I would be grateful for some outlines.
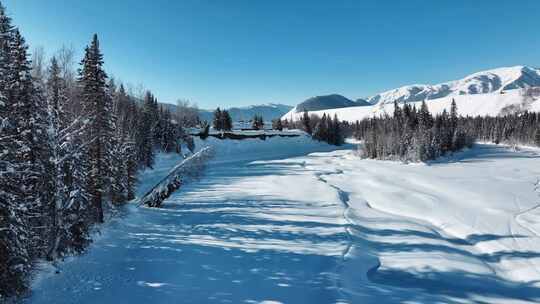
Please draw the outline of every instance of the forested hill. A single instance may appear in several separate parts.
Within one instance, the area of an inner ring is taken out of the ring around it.
[[[49,58],[37,51],[30,60],[27,43],[0,3],[0,242],[0,303],[4,297],[23,294],[27,289],[30,271],[37,259],[57,260],[66,255],[82,252],[91,241],[91,231],[113,214],[114,207],[134,198],[137,170],[152,167],[156,151],[179,152],[182,145],[192,147],[193,141],[185,133],[174,113],[159,106],[158,101],[150,91],[136,98],[127,92],[123,84],[115,82],[104,69],[104,60],[98,36],[94,35],[84,50],[84,55],[78,67],[73,63],[78,60],[73,49],[62,48]]]

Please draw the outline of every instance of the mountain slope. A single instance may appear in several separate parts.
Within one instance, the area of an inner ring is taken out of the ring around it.
[[[505,91],[504,95],[498,92],[483,94],[449,96],[425,101],[429,109],[432,113],[440,113],[445,109],[449,112],[452,99],[456,101],[459,114],[472,116],[481,115],[489,115],[494,116],[509,112],[526,110],[531,111],[540,112],[540,99],[529,98],[523,95],[523,90],[519,89]],[[386,114],[392,115],[394,107],[393,103],[388,102],[369,106],[349,107],[345,108],[331,109],[310,112],[310,114],[315,114],[321,117],[324,113],[331,115],[337,114],[340,120],[344,120],[352,122],[366,118]],[[292,111],[283,116],[282,119],[288,119],[299,120],[303,114]],[[421,105],[421,101],[409,102],[419,108]]]
[[[434,99],[451,96],[482,94],[522,88],[529,86],[540,86],[540,69],[537,69],[524,66],[514,66],[494,69],[475,73],[462,79],[434,85],[427,85],[419,84],[406,86],[383,92],[369,98],[368,102],[372,104],[382,103],[405,102],[411,102]]]
[[[332,95],[316,96],[308,99],[301,103],[296,106],[296,112],[311,111],[315,111],[328,109],[335,108],[339,108],[355,106],[359,106],[360,104],[341,95],[335,94],[330,94]]]
[[[533,102],[525,98],[520,89],[527,87],[540,87],[540,69],[523,66],[515,66],[494,69],[472,74],[462,79],[434,85],[424,85],[420,84],[406,86],[383,92],[361,101],[370,106],[352,107],[342,110],[338,107],[322,109],[314,112],[315,114],[330,113],[336,113],[342,119],[353,121],[373,115],[378,115],[386,112],[391,113],[389,109],[393,107],[394,100],[400,103],[419,102],[426,99],[430,108],[437,109],[448,108],[453,97],[457,100],[460,114],[465,115],[498,115],[507,110],[511,107],[518,110],[527,109],[540,112],[539,102]],[[288,119],[299,117],[296,110],[301,104],[282,117]]]

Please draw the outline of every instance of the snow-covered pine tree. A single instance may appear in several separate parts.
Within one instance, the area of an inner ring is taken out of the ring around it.
[[[12,96],[11,89],[16,77],[12,59],[12,50],[14,38],[14,29],[10,19],[7,15],[4,7],[0,3],[0,262],[0,298],[24,292],[26,274],[29,269],[28,238],[28,232],[26,224],[25,207],[21,202],[21,198],[24,194],[19,187],[21,179],[21,172],[24,163],[16,156],[17,148],[16,139],[19,135],[17,129],[17,118],[14,112],[16,100]]]
[[[49,224],[48,209],[48,202],[53,199],[54,188],[51,157],[51,144],[48,131],[49,127],[49,121],[45,99],[42,92],[35,87],[31,74],[31,64],[28,58],[26,42],[17,29],[15,29],[12,53],[13,64],[15,75],[14,80],[10,87],[11,97],[16,99],[14,111],[18,135],[16,141],[19,146],[16,157],[22,162],[23,168],[20,182],[17,184],[22,187],[25,194],[21,199],[27,210],[27,219],[31,235],[29,249],[32,257],[39,257],[44,256],[47,250],[47,228]]]
[[[131,107],[130,103],[130,99],[125,90],[123,84],[120,84],[119,89],[115,93],[113,97],[113,101],[117,120],[116,126],[121,134],[121,137],[127,137],[129,132],[130,126],[131,121],[130,120],[132,113],[130,113]]]
[[[213,117],[212,124],[214,129],[218,131],[222,130],[223,128],[222,120],[222,116],[220,108],[218,107],[213,113]]]
[[[147,167],[152,168],[154,163],[153,146],[153,129],[154,121],[152,121],[153,117],[153,98],[152,93],[148,91],[145,95],[142,112],[138,122],[136,136],[135,134],[135,139],[137,150],[137,157],[139,161],[143,166]]]
[[[328,135],[327,116],[324,112],[322,117],[317,123],[313,129],[313,138],[319,141],[327,141],[328,139]]]
[[[125,154],[124,150],[125,148],[122,137],[121,139],[118,135],[115,135],[113,142],[113,149],[112,153],[111,166],[110,193],[111,202],[114,204],[119,204],[123,203],[127,200],[128,194],[128,175],[127,162],[124,158]]]
[[[417,144],[421,146],[417,150],[419,154],[417,158],[423,161],[428,160],[433,158],[435,149],[432,146],[432,129],[434,121],[425,101],[422,102],[420,109],[418,113],[419,129],[417,133]]]
[[[457,105],[455,101],[455,99],[452,99],[450,111],[449,124],[450,122],[450,131],[452,135],[452,137],[457,128],[458,122],[458,118]]]
[[[129,192],[129,183],[128,164],[130,155],[127,155],[126,148],[129,144],[128,132],[129,116],[128,118],[129,99],[122,84],[117,91],[115,80],[111,78],[108,85],[109,95],[112,99],[114,111],[113,119],[116,127],[112,141],[111,162],[111,172],[109,192],[109,196],[113,204],[121,204],[128,200]]]
[[[222,129],[226,131],[231,131],[233,127],[232,120],[232,119],[229,112],[229,111],[225,110],[221,111],[221,119],[220,117]]]
[[[302,117],[301,121],[303,130],[306,132],[311,135],[312,133],[312,129],[309,115],[308,111],[305,110]]]
[[[83,106],[83,114],[88,123],[84,133],[84,139],[88,144],[88,158],[90,162],[90,170],[88,178],[88,188],[90,196],[90,200],[95,214],[95,221],[99,223],[104,221],[103,207],[104,195],[107,190],[107,183],[111,175],[112,143],[114,124],[111,98],[107,95],[107,87],[106,82],[107,76],[103,68],[103,56],[100,50],[98,36],[94,35],[90,45],[86,48],[84,58],[81,63],[81,68],[79,71],[79,82],[81,89],[81,99]]]
[[[51,260],[70,252],[80,252],[88,242],[88,229],[93,220],[88,206],[87,175],[89,168],[85,144],[82,138],[86,124],[84,119],[71,117],[67,110],[70,106],[69,91],[64,74],[55,57],[53,57],[48,72],[48,78],[46,82],[47,99],[50,119],[50,127],[49,132],[52,142],[53,149],[52,151],[55,193],[54,199],[50,201],[49,206],[51,221],[47,258]]]
[[[135,147],[135,143],[132,141],[127,141],[123,143],[122,150],[123,158],[126,162],[125,166],[126,166],[127,183],[126,187],[127,195],[127,200],[133,200],[135,197],[135,189],[137,182],[137,173],[138,167],[137,156]]]
[[[68,225],[63,224],[65,218],[64,209],[69,199],[68,180],[68,175],[71,169],[67,160],[68,137],[60,133],[65,129],[67,120],[64,109],[66,103],[65,88],[65,84],[60,75],[60,68],[55,57],[53,57],[48,72],[48,77],[46,84],[47,101],[50,121],[49,135],[52,142],[52,152],[54,179],[54,199],[50,200],[48,209],[50,218],[49,233],[49,248],[47,252],[47,259],[54,260],[58,256],[61,239],[69,233],[63,229]]]
[[[344,141],[344,139],[339,119],[338,120],[337,114],[334,114],[334,117],[332,123],[332,132],[331,141],[330,143],[337,146],[342,145]]]

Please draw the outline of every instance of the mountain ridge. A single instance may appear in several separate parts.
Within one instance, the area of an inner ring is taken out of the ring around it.
[[[372,106],[377,105],[382,106],[396,101],[400,103],[417,102],[425,100],[432,100],[467,95],[473,95],[493,93],[503,93],[508,90],[520,89],[527,87],[536,87],[540,86],[540,69],[521,65],[515,66],[503,67],[477,72],[466,76],[463,78],[432,85],[426,84],[416,84],[403,86],[382,92],[365,99],[357,99],[361,102],[361,106]],[[295,113],[302,112],[301,105],[310,99],[299,104],[286,114],[283,118],[293,117]],[[319,108],[313,111],[340,109],[345,107],[339,105],[334,107],[328,104],[323,108]],[[356,107],[360,105],[352,105],[349,107]]]
[[[400,103],[405,102],[412,102],[435,99],[451,96],[481,94],[497,92],[514,89],[523,88],[527,86],[540,86],[540,69],[533,68],[528,66],[516,65],[518,66],[503,67],[477,72],[460,79],[432,85],[428,84],[418,84],[408,85],[385,91],[370,97],[366,100],[371,104],[390,103],[396,101]]]
[[[265,104],[251,105],[239,107],[231,107],[226,109],[229,113],[233,121],[237,121],[248,120],[252,119],[255,114],[262,115],[265,121],[270,121],[281,117],[288,112],[293,108],[292,106],[283,104],[275,103],[267,103]],[[199,118],[203,121],[205,120],[209,122],[213,119],[213,110],[209,110],[199,109]]]

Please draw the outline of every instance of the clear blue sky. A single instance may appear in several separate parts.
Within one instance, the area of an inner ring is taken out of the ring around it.
[[[173,102],[178,98],[188,98],[204,108],[272,102],[295,104],[311,96],[332,93],[339,93],[354,99],[410,83],[433,83],[460,78],[472,72],[496,67],[522,64],[540,66],[540,0],[505,1],[487,0],[424,0],[404,1],[379,0],[361,1],[270,0],[266,1],[240,0],[152,0],[3,0],[4,4],[32,47],[42,45],[50,54],[63,44],[72,45],[81,52],[95,31],[100,37],[108,71],[125,82],[140,83],[153,90],[161,101]]]

